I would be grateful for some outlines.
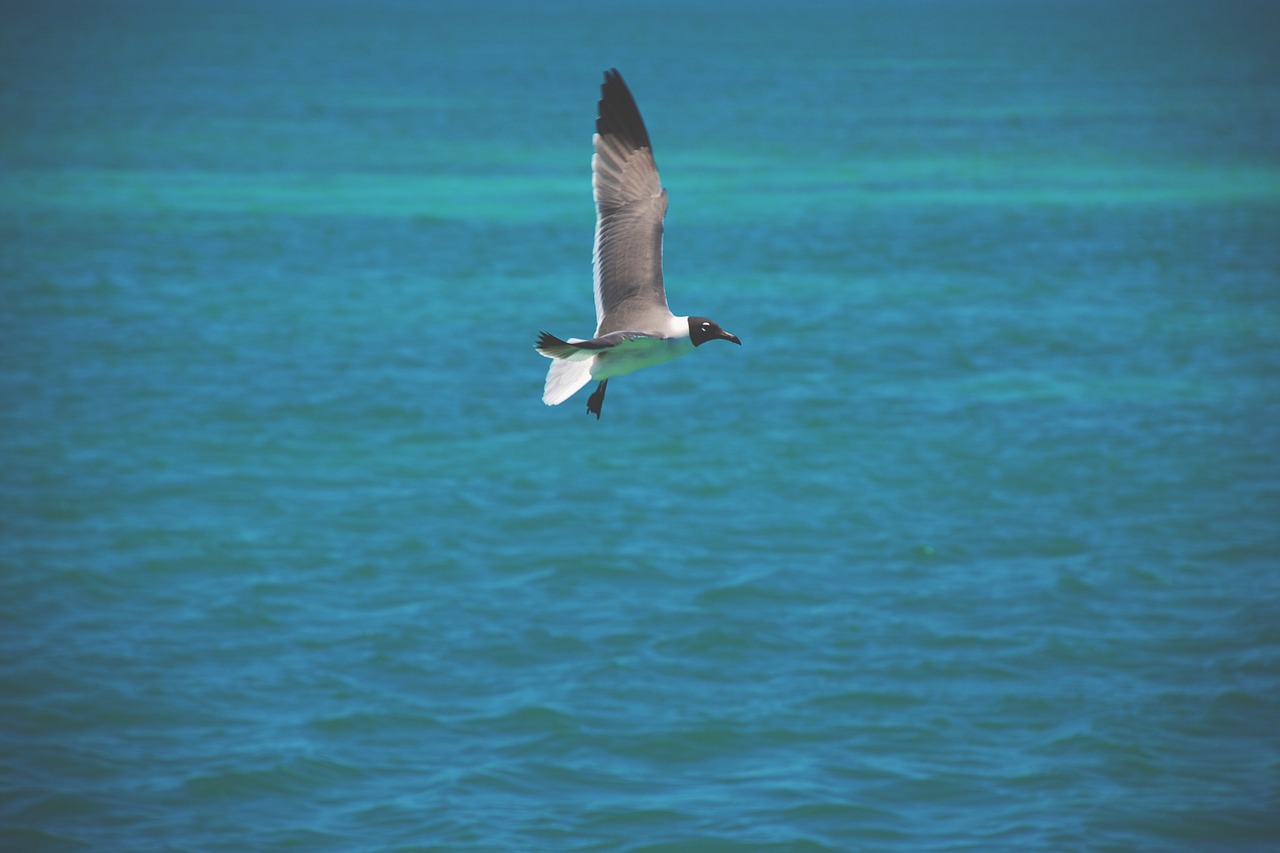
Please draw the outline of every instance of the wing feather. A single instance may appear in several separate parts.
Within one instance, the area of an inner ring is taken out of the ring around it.
[[[614,331],[660,328],[670,319],[662,278],[662,233],[668,198],[661,185],[647,131],[631,93],[615,68],[605,73],[594,140],[593,187],[597,216],[594,252],[594,285],[597,319],[597,337]]]

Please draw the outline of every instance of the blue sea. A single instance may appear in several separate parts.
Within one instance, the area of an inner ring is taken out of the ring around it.
[[[1280,847],[1280,66],[1278,6],[1249,0],[807,0],[212,2],[7,0],[0,11],[0,843],[4,851],[425,851],[1274,850]],[[665,247],[668,296],[676,313],[709,315],[743,339],[613,381],[601,421],[585,413],[585,391],[560,407],[544,407],[536,334],[591,335],[591,139],[602,71],[616,65],[645,115],[670,200]]]

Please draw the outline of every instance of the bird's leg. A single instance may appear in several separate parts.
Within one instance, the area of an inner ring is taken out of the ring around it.
[[[597,388],[589,397],[587,403],[587,411],[596,415],[598,420],[601,414],[601,410],[608,380],[607,379],[600,382]]]

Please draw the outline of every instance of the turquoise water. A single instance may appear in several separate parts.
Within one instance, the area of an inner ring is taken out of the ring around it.
[[[885,850],[1274,849],[1280,835],[1280,75],[1270,3],[1006,2],[723,3],[9,3],[0,12],[0,460],[0,848],[15,850]],[[547,409],[535,334],[591,332],[589,140],[602,70],[619,66],[648,121],[671,202],[665,255],[672,308],[713,316],[744,340],[617,380],[598,423],[578,399]]]

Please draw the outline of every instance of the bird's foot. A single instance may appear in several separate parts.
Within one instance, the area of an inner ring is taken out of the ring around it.
[[[597,419],[600,420],[602,406],[606,390],[607,383],[607,379],[600,382],[596,389],[589,397],[587,403],[587,411],[596,415]]]

